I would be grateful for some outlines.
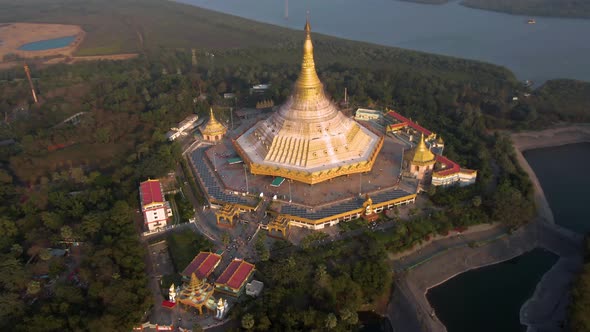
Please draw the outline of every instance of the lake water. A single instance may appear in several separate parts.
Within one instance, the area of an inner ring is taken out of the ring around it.
[[[554,216],[556,223],[574,231],[583,233],[590,232],[590,220],[587,209],[590,204],[590,174],[587,169],[590,164],[590,143],[575,144],[525,151],[524,156],[534,171],[540,182]]]
[[[299,29],[303,28],[307,9],[311,10],[312,30],[339,37],[458,57],[484,61],[508,67],[522,80],[529,79],[537,83],[556,78],[569,78],[590,81],[590,45],[587,38],[590,33],[590,20],[538,17],[534,25],[526,24],[527,17],[474,9],[462,6],[456,1],[443,5],[428,5],[392,0],[289,0],[289,19],[285,20],[285,0],[176,0],[185,3],[263,22]]]
[[[558,258],[555,254],[542,249],[536,249],[511,260],[497,264],[484,267],[463,273],[428,291],[427,298],[435,310],[437,316],[450,332],[476,331],[481,332],[518,332],[525,331],[526,327],[520,324],[519,311],[525,301],[531,297],[537,284],[545,273],[551,268]]]
[[[65,47],[72,43],[75,40],[76,36],[68,36],[59,38],[44,40],[24,44],[17,49],[25,51],[38,51]]]

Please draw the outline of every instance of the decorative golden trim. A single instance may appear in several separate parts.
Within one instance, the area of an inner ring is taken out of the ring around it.
[[[328,222],[332,220],[337,219],[351,215],[364,215],[366,206],[360,208],[337,214],[324,218],[316,220],[312,220],[307,218],[286,214],[280,214],[277,218],[282,216],[290,220],[296,221],[315,226]],[[392,204],[408,201],[416,198],[417,194],[411,194],[399,198],[372,205],[373,210]]]

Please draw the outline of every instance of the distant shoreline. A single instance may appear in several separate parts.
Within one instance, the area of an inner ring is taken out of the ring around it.
[[[552,210],[547,200],[541,184],[534,171],[522,153],[527,150],[560,146],[578,143],[590,142],[590,124],[577,124],[575,125],[568,125],[551,128],[539,131],[529,131],[517,133],[512,133],[511,136],[519,164],[529,176],[533,184],[535,191],[535,201],[539,216],[549,223],[554,224],[555,222]]]
[[[518,16],[530,16],[556,18],[573,19],[590,19],[590,12],[585,8],[577,8],[574,10],[567,11],[556,14],[551,13],[555,10],[561,10],[558,8],[539,8],[533,3],[527,5],[525,0],[525,3],[520,5],[523,7],[508,7],[501,4],[490,4],[488,0],[457,0],[461,6],[473,9],[482,10]],[[396,0],[398,1],[415,3],[419,4],[436,5],[444,5],[456,1],[452,0]]]

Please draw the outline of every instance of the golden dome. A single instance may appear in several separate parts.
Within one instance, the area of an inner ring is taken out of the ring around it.
[[[415,165],[423,166],[430,165],[435,163],[435,156],[428,148],[425,143],[423,134],[421,134],[420,140],[417,146],[413,149],[411,159],[411,163]]]
[[[210,118],[206,125],[205,126],[200,128],[201,133],[205,136],[210,136],[214,137],[218,135],[223,135],[227,132],[227,128],[217,121],[214,115],[212,108],[210,108]]]
[[[438,136],[436,143],[440,145],[443,145],[444,143],[444,139],[443,141],[442,136]]]

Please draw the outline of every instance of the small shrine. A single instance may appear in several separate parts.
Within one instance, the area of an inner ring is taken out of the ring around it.
[[[368,222],[372,222],[378,219],[379,218],[379,214],[374,212],[373,207],[373,202],[371,198],[367,194],[365,197],[365,201],[363,204],[363,213],[362,218]]]
[[[424,134],[421,134],[420,139],[416,147],[404,155],[406,162],[408,171],[417,179],[421,182],[429,183],[430,181],[436,160],[434,153],[433,154],[425,143]]]
[[[193,272],[189,284],[178,292],[175,296],[175,301],[182,304],[186,307],[192,307],[198,310],[201,316],[203,313],[203,307],[211,311],[215,311],[217,307],[215,300],[212,296],[215,288],[210,284],[206,283],[204,279],[198,279]]]
[[[206,125],[200,128],[200,130],[203,136],[203,139],[208,141],[215,142],[220,141],[227,132],[227,128],[218,121],[215,117],[212,108],[210,108],[210,118]]]

